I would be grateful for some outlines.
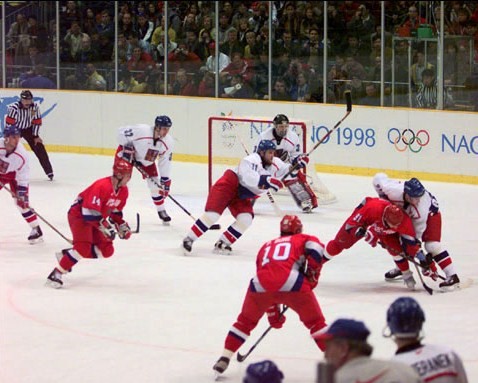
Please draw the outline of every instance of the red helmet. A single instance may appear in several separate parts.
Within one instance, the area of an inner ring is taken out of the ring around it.
[[[291,235],[301,233],[303,228],[302,222],[300,220],[298,216],[294,215],[285,215],[282,219],[280,223],[280,227],[281,235]]]
[[[117,158],[114,163],[113,168],[113,175],[115,176],[120,175],[124,177],[124,176],[129,175],[129,177],[132,173],[132,164],[122,159]]]
[[[389,204],[391,205],[386,206],[383,213],[383,223],[387,225],[389,227],[395,227],[399,226],[402,222],[404,217],[404,213],[402,209],[394,204]]]

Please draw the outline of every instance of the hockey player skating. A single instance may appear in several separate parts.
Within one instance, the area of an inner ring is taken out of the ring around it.
[[[265,313],[272,328],[281,328],[286,319],[281,310],[281,306],[285,305],[296,312],[303,323],[313,336],[326,325],[325,319],[313,290],[317,286],[322,266],[323,250],[323,245],[317,237],[302,233],[303,226],[299,218],[294,215],[285,215],[280,222],[280,237],[271,240],[263,244],[257,255],[256,262],[256,274],[250,281],[244,300],[240,314],[226,336],[222,355],[214,365],[213,370],[221,375],[227,368],[231,358],[243,344],[257,325]]]
[[[333,369],[333,383],[350,383],[354,382],[373,383],[423,383],[414,369],[404,363],[396,361],[389,361],[372,358],[373,348],[367,341],[370,332],[363,322],[357,320],[345,318],[340,318],[335,321],[324,331],[319,332],[315,337],[316,341],[324,343],[325,349],[324,355],[327,363]]]
[[[4,137],[0,139],[0,190],[7,185],[23,218],[31,226],[31,231],[28,240],[32,245],[43,240],[43,236],[36,213],[29,207],[29,178],[30,174],[29,165],[29,156],[26,150],[20,142],[21,137],[19,128],[15,125],[7,125],[4,129]]]
[[[227,169],[211,188],[206,202],[205,213],[196,221],[183,241],[183,248],[185,256],[192,251],[193,242],[204,234],[220,217],[227,207],[236,220],[221,235],[214,247],[216,252],[227,254],[232,251],[231,245],[238,240],[252,223],[253,219],[253,200],[270,190],[277,191],[284,186],[280,179],[290,171],[290,165],[284,162],[274,155],[276,148],[275,143],[270,140],[265,140],[259,143],[257,151],[243,158],[236,169]],[[298,156],[296,160],[298,168],[304,167],[306,163],[302,161],[302,156]]]
[[[113,240],[117,234],[120,239],[129,239],[131,235],[131,230],[128,224],[123,218],[123,210],[128,197],[128,189],[127,184],[131,178],[133,165],[119,158],[115,158],[112,175],[96,181],[79,194],[68,212],[68,221],[73,237],[73,247],[65,249],[57,254],[58,264],[47,278],[47,285],[56,288],[61,288],[63,284],[62,278],[63,274],[70,272],[72,268],[82,258],[94,259],[111,257],[114,252]]]
[[[425,316],[424,312],[417,301],[410,297],[400,297],[393,302],[388,309],[386,315],[387,327],[384,331],[384,337],[391,337],[398,347],[393,360],[399,361],[411,366],[416,370],[423,382],[442,383],[467,383],[468,381],[462,360],[457,353],[448,346],[423,344],[422,342],[423,336],[423,324],[425,321]]]
[[[5,119],[6,126],[14,124],[20,129],[21,137],[25,139],[38,159],[45,173],[50,180],[53,180],[54,175],[51,163],[50,162],[49,157],[39,133],[42,122],[42,117],[39,106],[36,102],[33,101],[33,96],[30,90],[23,90],[20,95],[20,101],[13,103],[8,106],[7,115]]]
[[[423,185],[417,178],[412,178],[408,181],[402,182],[388,178],[387,174],[381,173],[377,173],[373,179],[373,185],[379,197],[388,200],[404,209],[411,218],[415,229],[417,238],[423,242],[427,255],[420,254],[421,263],[424,268],[423,274],[436,280],[438,278],[435,261],[444,272],[447,279],[438,285],[443,290],[450,290],[459,287],[460,281],[454,266],[452,259],[447,250],[443,249],[441,243],[441,235],[442,221],[438,203],[436,199]],[[401,271],[397,267],[385,273],[385,280],[393,280],[401,277]]]
[[[273,126],[260,133],[256,146],[253,151],[257,151],[258,145],[262,140],[272,140],[276,145],[276,156],[286,163],[293,163],[296,158],[300,155],[308,164],[309,158],[306,156],[302,156],[301,143],[297,134],[291,129],[289,129],[289,120],[287,116],[283,114],[277,114],[273,121]],[[318,206],[317,197],[307,181],[306,175],[302,171],[298,171],[296,177],[288,180],[284,183],[293,197],[295,202],[303,211],[308,213]]]
[[[143,124],[132,125],[119,128],[118,135],[119,146],[116,155],[140,168],[150,190],[152,200],[157,210],[158,215],[164,225],[169,225],[171,218],[166,211],[164,204],[170,190],[171,184],[171,165],[174,140],[169,133],[172,123],[171,119],[167,116],[157,116],[155,120],[154,126]]]
[[[402,273],[405,284],[409,289],[413,290],[416,283],[409,267],[409,263],[404,255],[413,258],[420,251],[420,243],[415,237],[415,232],[410,217],[399,207],[386,200],[378,198],[366,197],[355,209],[339,230],[334,239],[328,242],[324,255],[327,259],[331,259],[335,256],[339,254],[345,249],[349,249],[358,241],[363,238],[374,248],[378,243],[387,250],[392,256],[395,263]]]

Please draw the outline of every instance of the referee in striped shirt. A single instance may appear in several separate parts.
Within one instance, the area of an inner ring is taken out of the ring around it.
[[[14,103],[9,105],[5,122],[8,125],[16,124],[20,129],[21,135],[28,143],[31,149],[37,157],[45,173],[51,181],[53,180],[54,174],[49,158],[42,140],[39,135],[39,130],[42,124],[41,112],[37,103],[33,101],[33,96],[30,90],[23,90],[20,95],[20,101]]]

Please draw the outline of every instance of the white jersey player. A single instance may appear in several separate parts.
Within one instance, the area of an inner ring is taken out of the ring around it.
[[[420,261],[425,268],[424,274],[437,280],[436,268],[435,261],[446,274],[446,280],[440,283],[440,288],[444,290],[450,290],[459,287],[459,279],[454,266],[452,259],[447,250],[443,250],[441,244],[441,214],[439,210],[439,205],[436,199],[422,184],[416,177],[404,182],[389,179],[387,175],[383,173],[377,173],[373,179],[373,185],[380,198],[386,199],[395,204],[403,208],[411,218],[416,233],[416,237],[423,242],[427,255],[419,254]],[[401,275],[400,270],[396,269],[392,269],[384,275],[386,280],[393,280]]]
[[[253,210],[253,200],[265,193],[270,189],[276,191],[283,187],[281,179],[289,172],[291,166],[274,156],[276,145],[270,140],[264,140],[258,146],[258,151],[243,158],[236,169],[227,169],[211,188],[207,200],[204,214],[196,221],[183,241],[183,247],[185,255],[191,252],[193,242],[204,234],[220,217],[227,207],[236,220],[224,231],[215,245],[215,252],[228,254],[232,251],[231,245],[238,240],[252,223],[254,215]]]
[[[4,129],[4,137],[0,139],[0,190],[4,187],[8,185],[12,196],[15,200],[17,206],[24,219],[31,227],[31,232],[27,240],[32,244],[34,244],[42,241],[42,232],[38,222],[37,214],[29,207],[29,178],[30,174],[29,165],[29,156],[23,145],[19,143],[21,138],[21,133],[19,128],[15,125],[7,125]]]
[[[299,157],[308,164],[309,158],[303,155],[299,136],[291,129],[289,129],[289,120],[287,116],[283,114],[277,114],[273,121],[273,126],[260,133],[259,137],[254,149],[256,152],[259,143],[264,140],[270,140],[275,143],[277,148],[275,155],[285,162],[295,165]],[[298,172],[296,178],[285,183],[296,203],[303,211],[308,213],[318,206],[317,198],[313,190],[307,182],[307,178],[303,172]]]
[[[171,220],[165,209],[164,203],[169,193],[171,184],[171,165],[174,140],[168,132],[173,123],[168,116],[157,116],[155,120],[155,125],[139,124],[119,128],[118,135],[119,146],[116,155],[133,164],[140,172],[146,180],[150,191],[152,200],[157,210],[159,217],[166,226]]]
[[[387,324],[389,331],[383,334],[387,337],[392,337],[397,345],[397,350],[393,360],[405,363],[415,369],[424,382],[437,383],[467,383],[468,381],[462,360],[450,347],[438,345],[425,345],[420,342],[422,338],[420,334],[425,320],[425,315],[422,309],[416,300],[410,297],[400,297],[391,304],[387,311]]]

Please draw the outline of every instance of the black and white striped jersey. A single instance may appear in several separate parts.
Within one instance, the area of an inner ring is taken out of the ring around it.
[[[5,122],[9,125],[16,124],[18,128],[22,130],[27,129],[31,127],[32,129],[33,136],[39,136],[39,130],[42,124],[42,118],[40,110],[38,104],[34,102],[30,105],[28,107],[24,107],[20,101],[9,105]]]

